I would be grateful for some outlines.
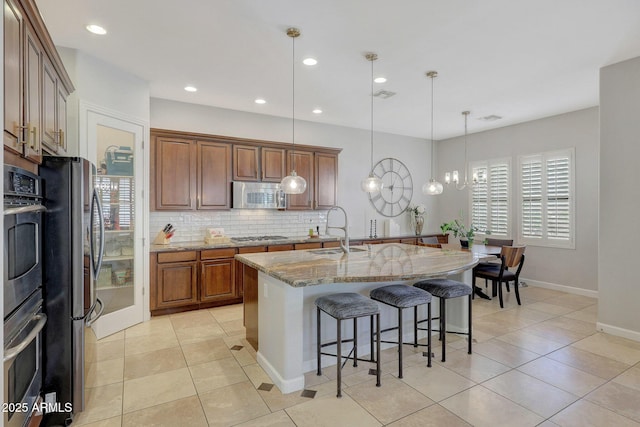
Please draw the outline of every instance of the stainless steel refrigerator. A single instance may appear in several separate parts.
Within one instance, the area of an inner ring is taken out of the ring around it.
[[[47,402],[59,403],[60,410],[45,414],[43,425],[68,425],[74,414],[84,410],[85,356],[85,328],[99,317],[103,308],[101,301],[96,296],[95,284],[100,270],[104,246],[104,220],[99,198],[94,186],[95,166],[86,159],[74,157],[44,157],[39,174],[43,178],[44,202],[48,212],[44,215],[43,230],[43,280],[44,310],[48,318],[44,333],[43,363],[44,367],[43,393]]]

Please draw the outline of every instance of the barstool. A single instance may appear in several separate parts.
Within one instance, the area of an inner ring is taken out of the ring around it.
[[[337,357],[337,397],[341,398],[341,370],[343,366],[342,361],[341,346],[342,342],[353,342],[354,346],[346,357],[345,364],[348,359],[353,359],[355,368],[358,360],[376,363],[377,386],[380,387],[380,317],[378,305],[370,299],[360,294],[354,293],[338,293],[319,297],[314,301],[317,308],[317,375],[321,375],[321,354]],[[368,315],[371,320],[371,326],[373,330],[373,317],[376,317],[376,356],[374,359],[374,344],[371,340],[371,355],[370,360],[357,358],[357,319]],[[327,343],[321,344],[321,310],[337,320],[336,341]],[[341,320],[353,319],[354,327],[354,335],[353,339],[342,340],[341,331]],[[321,347],[337,344],[336,354],[321,352]]]
[[[431,368],[431,323],[429,319],[431,318],[431,303],[432,295],[424,290],[406,285],[400,284],[395,284],[373,289],[370,293],[370,298],[390,306],[398,309],[398,326],[385,329],[380,331],[381,334],[391,330],[398,330],[398,341],[381,341],[387,343],[397,343],[399,356],[399,371],[398,378],[403,378],[402,369],[402,363],[403,345],[412,345],[415,347],[425,344],[418,344],[417,329],[417,309],[419,305],[427,304],[427,312],[428,328],[427,339],[428,361],[427,366]],[[414,307],[414,343],[403,343],[403,309]]]
[[[419,288],[428,292],[433,296],[439,298],[439,303],[440,311],[439,316],[433,319],[439,319],[439,335],[442,342],[442,362],[446,361],[446,305],[445,300],[464,296],[468,296],[468,333],[457,332],[453,332],[462,335],[468,335],[468,354],[472,354],[472,288],[464,283],[447,279],[429,279],[414,284],[414,286]],[[421,323],[430,319],[426,319],[417,323]]]

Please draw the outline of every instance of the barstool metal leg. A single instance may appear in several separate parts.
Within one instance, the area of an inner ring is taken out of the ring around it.
[[[432,347],[431,326],[431,303],[427,303],[427,320],[428,318],[427,327],[427,332],[428,334],[427,341],[428,347],[427,345],[428,355],[428,362],[427,367],[431,367],[432,365]]]
[[[377,354],[376,361],[376,371],[377,381],[376,386],[379,387],[382,385],[380,380],[381,376],[381,366],[380,343],[381,338],[380,333],[381,329],[380,322],[380,315],[378,312],[376,315],[377,330],[376,335],[377,333],[376,356]]]
[[[341,396],[341,370],[342,366],[341,357],[341,320],[336,318],[337,324],[337,350],[336,354],[337,360],[337,397],[340,398]]]
[[[354,325],[353,330],[354,328],[354,336],[353,340],[354,344],[354,359],[353,366],[357,368],[358,349],[358,345],[357,341],[358,335],[357,322],[357,318],[354,318],[353,321]]]
[[[418,305],[414,306],[414,348],[417,348],[418,346],[417,320],[418,318]]]
[[[373,316],[370,316],[370,333],[371,337],[370,344],[370,361],[373,362],[374,360],[374,321]]]
[[[317,374],[318,376],[322,375],[321,368],[321,312],[320,308],[317,308]]]
[[[440,332],[442,339],[441,338],[442,344],[441,342],[442,348],[442,357],[441,361],[444,362],[446,361],[446,311],[445,313],[446,307],[445,300],[444,298],[440,298]]]
[[[403,378],[402,367],[403,344],[403,323],[402,308],[398,307],[398,341],[399,363],[399,373],[398,378]]]
[[[472,299],[473,291],[472,293],[469,297],[469,301],[468,302],[469,306],[468,311],[468,341],[469,339],[468,346],[468,354],[472,354]]]

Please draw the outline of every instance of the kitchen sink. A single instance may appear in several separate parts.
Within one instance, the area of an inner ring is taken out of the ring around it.
[[[338,254],[343,253],[341,249],[339,248],[324,248],[326,249],[322,249],[310,250],[309,252],[320,255]],[[359,247],[350,247],[350,252],[359,252],[366,251],[367,249]]]

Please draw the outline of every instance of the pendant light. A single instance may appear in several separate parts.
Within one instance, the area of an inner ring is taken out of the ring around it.
[[[433,134],[434,120],[434,107],[433,109],[434,101],[434,86],[433,82],[435,77],[437,77],[437,71],[430,71],[425,74],[431,79],[431,178],[428,182],[424,184],[422,188],[422,192],[426,195],[440,195],[443,191],[443,185],[435,179],[435,156],[434,151],[435,143]]]
[[[475,172],[473,175],[471,184],[470,182],[469,184],[468,177],[467,134],[468,134],[467,123],[468,115],[471,113],[468,111],[462,111],[464,118],[464,182],[459,187],[459,175],[457,170],[452,171],[452,177],[448,171],[445,175],[445,183],[449,185],[452,181],[455,185],[457,190],[472,189],[479,182],[478,176]]]
[[[292,40],[293,51],[292,56],[293,65],[292,68],[292,170],[290,174],[282,179],[281,184],[281,188],[285,194],[301,194],[305,192],[307,187],[307,181],[302,177],[297,175],[295,168],[295,39],[300,36],[300,31],[296,28],[288,28],[286,33]]]
[[[373,62],[379,57],[374,53],[369,53],[365,55],[367,60],[371,62],[371,92],[370,97],[371,107],[370,111],[371,117],[370,146],[371,162],[371,168],[368,177],[361,181],[361,187],[364,192],[371,193],[378,192],[383,188],[383,183],[381,179],[374,175],[373,170],[373,149],[374,127],[373,125],[374,121],[374,112],[373,114],[374,107],[373,76],[374,76],[373,69]]]

